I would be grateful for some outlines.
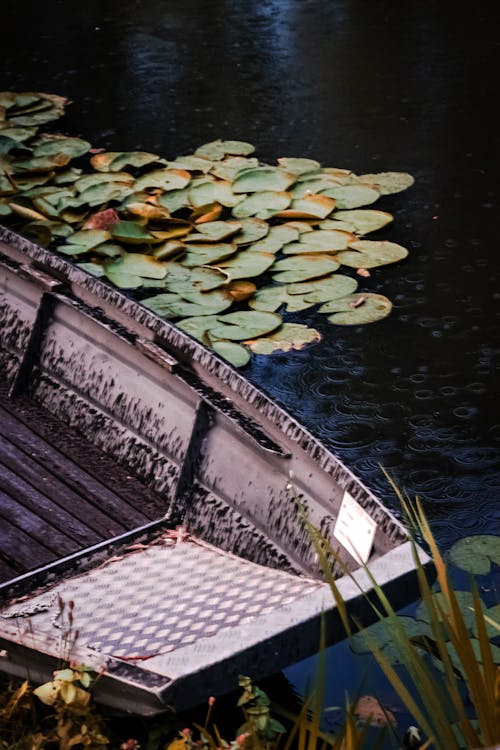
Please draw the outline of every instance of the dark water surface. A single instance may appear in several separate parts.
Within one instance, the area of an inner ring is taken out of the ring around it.
[[[500,43],[497,3],[480,1],[466,17],[446,3],[430,0],[261,0],[247,1],[155,0],[15,2],[2,3],[0,89],[52,91],[70,97],[74,102],[60,128],[87,138],[100,148],[152,150],[173,158],[217,137],[250,140],[264,161],[283,156],[307,156],[359,172],[406,170],[417,178],[411,191],[381,199],[375,206],[395,213],[395,222],[382,236],[408,246],[411,257],[399,264],[376,269],[360,288],[385,294],[395,302],[394,313],[383,322],[365,327],[336,327],[310,311],[287,317],[309,323],[324,332],[323,343],[299,353],[256,357],[244,374],[271,394],[321,438],[392,507],[396,503],[378,464],[388,467],[409,492],[426,498],[436,534],[445,545],[466,534],[499,530],[498,516],[500,423],[497,392],[499,360],[498,126],[494,116]]]
[[[75,100],[60,127],[113,150],[145,149],[173,158],[217,137],[250,140],[264,161],[283,156],[307,156],[358,172],[405,170],[415,175],[416,184],[410,191],[381,199],[375,206],[395,213],[395,223],[382,235],[411,249],[407,261],[375,270],[360,288],[385,294],[396,303],[391,317],[372,326],[343,328],[329,325],[324,317],[308,311],[288,318],[313,325],[324,333],[323,343],[299,353],[256,357],[244,373],[273,396],[321,438],[392,508],[397,505],[378,465],[389,468],[410,493],[424,497],[434,530],[443,546],[471,533],[500,532],[498,509],[500,478],[499,349],[499,128],[495,116],[500,44],[498,3],[481,1],[462,16],[458,5],[435,0],[211,0],[106,0],[53,0],[49,3],[3,1],[0,16],[1,40],[0,89],[53,91]],[[328,664],[343,679],[329,686],[328,700],[342,703],[345,686],[356,692],[367,663],[348,655],[345,644],[330,652]],[[288,671],[293,682],[302,688],[307,677],[304,664]]]

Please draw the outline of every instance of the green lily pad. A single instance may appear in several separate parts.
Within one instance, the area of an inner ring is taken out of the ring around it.
[[[30,144],[33,149],[33,155],[37,157],[61,154],[65,154],[71,158],[77,158],[87,153],[91,147],[90,143],[80,138],[49,134],[43,134]]]
[[[396,262],[405,258],[408,256],[408,251],[401,245],[387,241],[358,240],[349,244],[349,250],[340,252],[336,256],[341,264],[354,268],[372,268]]]
[[[355,241],[355,236],[344,231],[334,230],[316,230],[309,233],[303,233],[300,237],[299,242],[289,244],[284,246],[283,251],[284,255],[292,255],[308,253],[336,253],[347,248],[350,242]]]
[[[291,192],[294,198],[301,198],[307,196],[307,195],[318,194],[325,190],[342,185],[341,181],[337,178],[331,175],[325,174],[319,174],[307,179],[298,180],[291,190]]]
[[[98,278],[105,276],[105,272],[104,268],[100,264],[93,262],[83,262],[75,264],[83,270],[88,273]]]
[[[259,276],[271,267],[275,261],[275,257],[273,253],[256,252],[246,249],[237,253],[231,259],[224,261],[218,265],[227,272],[232,280],[253,278]]]
[[[218,316],[219,324],[210,328],[210,334],[218,338],[234,341],[241,341],[258,337],[266,334],[274,330],[280,326],[282,322],[281,318],[278,314],[271,312],[263,312],[250,310],[230,313],[222,316]]]
[[[108,269],[104,268],[105,275],[112,284],[121,289],[136,289],[142,287],[144,282],[144,277],[124,272],[117,268],[110,268]]]
[[[476,575],[483,575],[488,574],[492,563],[500,565],[500,537],[493,535],[477,535],[464,538],[455,543],[449,551],[448,556],[451,563],[457,567]]]
[[[109,183],[114,183],[121,187],[126,186],[131,187],[134,183],[135,179],[128,172],[117,172],[113,173],[101,173],[87,174],[83,175],[76,180],[74,184],[75,188],[81,193],[92,187],[103,185]]]
[[[135,183],[135,190],[140,191],[149,188],[160,188],[166,191],[173,190],[180,190],[185,188],[191,181],[191,174],[185,170],[164,168],[150,171],[137,179]]]
[[[297,158],[283,157],[278,159],[279,166],[285,170],[297,175],[300,175],[320,168],[320,163],[312,159],[306,158]]]
[[[196,225],[197,233],[187,236],[185,242],[193,241],[218,242],[227,238],[233,235],[242,228],[241,222],[227,220],[225,221],[212,221]]]
[[[118,259],[107,262],[104,267],[109,278],[109,273],[117,272],[121,274],[127,274],[154,279],[163,279],[167,273],[166,265],[151,256],[139,253],[127,253]]]
[[[322,338],[320,333],[315,329],[302,324],[297,324],[283,323],[279,329],[270,335],[263,336],[254,341],[247,342],[247,344],[254,353],[259,354],[270,354],[275,351],[281,351],[300,350],[311,344],[319,342]]]
[[[472,628],[475,621],[474,605],[473,594],[469,591],[460,591],[454,590],[465,624],[468,629]],[[417,618],[426,622],[430,622],[430,618],[424,601],[421,601],[417,607],[416,614]],[[446,605],[446,600],[442,592],[436,592],[432,594],[432,600],[444,610]],[[484,612],[486,608],[482,601],[481,608]]]
[[[68,244],[80,245],[90,250],[100,244],[108,241],[111,236],[109,231],[103,230],[81,230],[68,236],[67,240]]]
[[[209,172],[222,180],[225,180],[231,182],[233,181],[237,173],[243,169],[258,167],[259,166],[259,162],[257,158],[248,158],[235,156],[237,157],[230,157],[222,161],[214,162]]]
[[[185,257],[183,261],[183,265],[189,268],[197,266],[208,265],[218,263],[235,254],[237,250],[236,246],[231,243],[190,243]]]
[[[328,255],[318,254],[310,254],[306,255],[290,257],[276,262],[273,267],[273,280],[278,282],[289,283],[304,281],[324,276],[331,273],[339,268],[339,264]]]
[[[306,302],[315,304],[319,303],[323,303],[350,295],[354,293],[358,285],[356,280],[341,274],[330,274],[332,275],[315,280],[298,283],[288,284],[287,289],[288,294],[293,295],[303,295]]]
[[[329,315],[328,320],[337,325],[357,325],[375,322],[384,318],[391,312],[392,304],[389,299],[382,295],[370,293],[356,293],[345,297],[328,301],[319,308],[319,313],[334,313],[333,315]]]
[[[295,312],[307,309],[313,306],[315,302],[307,302],[301,294],[292,295],[288,294],[287,287],[283,285],[264,286],[257,290],[253,298],[248,303],[249,307],[255,310],[269,311],[273,312],[279,309],[282,305],[286,305],[286,312]]]
[[[350,637],[349,644],[352,650],[358,654],[372,653],[371,644],[375,644],[392,664],[399,664],[401,656],[396,645],[398,641],[398,633],[403,629],[406,640],[418,636],[431,636],[432,634],[428,624],[418,619],[406,616],[386,617]]]
[[[238,245],[252,244],[266,237],[269,232],[269,226],[267,222],[257,218],[241,219],[241,229],[233,238],[233,242]]]
[[[242,218],[253,216],[257,214],[259,218],[265,219],[268,218],[278,211],[288,207],[291,201],[291,197],[289,193],[264,190],[249,195],[237,204],[232,210],[233,217]]]
[[[289,208],[276,213],[275,216],[281,218],[299,219],[306,218],[316,219],[314,218],[325,219],[333,210],[336,203],[334,199],[324,194],[315,194],[311,195],[307,195],[302,198],[293,200]]]
[[[89,187],[80,192],[78,196],[68,203],[71,207],[77,208],[86,205],[93,207],[100,206],[111,201],[121,201],[133,192],[132,186],[115,182],[108,182],[102,184]]]
[[[159,204],[168,210],[173,213],[181,208],[187,207],[191,207],[190,197],[190,187],[178,190],[171,190],[161,195],[158,200]]]
[[[120,244],[109,242],[105,242],[100,244],[92,249],[92,253],[107,258],[117,258],[121,256],[127,254]]]
[[[54,175],[53,179],[54,185],[66,185],[73,184],[81,177],[82,173],[81,169],[72,167],[68,167]]]
[[[218,140],[201,145],[196,149],[195,156],[202,157],[210,160],[217,161],[222,160],[226,155],[245,156],[254,152],[255,148],[252,144],[240,141],[224,140]]]
[[[1,136],[21,143],[33,137],[37,131],[36,127],[27,128],[29,127],[7,127],[1,129],[0,132]]]
[[[391,194],[401,192],[411,187],[414,183],[414,178],[410,174],[403,172],[384,172],[380,173],[363,174],[356,177],[357,181],[369,184],[373,184],[381,195]]]
[[[243,346],[234,342],[220,340],[220,341],[211,341],[211,348],[220,356],[231,363],[234,367],[243,367],[250,361],[251,357],[247,349]]]
[[[264,191],[285,191],[296,179],[296,175],[276,167],[263,166],[243,170],[239,172],[233,182],[232,187],[234,193],[252,193]]]
[[[172,311],[171,306],[174,303],[182,302],[182,298],[176,293],[161,293],[141,300],[141,304],[154,312],[161,317],[176,317],[176,314]]]
[[[208,340],[207,333],[211,327],[219,325],[219,321],[218,316],[211,314],[213,315],[206,315],[190,317],[176,322],[176,326],[198,340],[207,345],[210,345],[210,341]]]
[[[350,230],[359,235],[364,235],[379,230],[388,224],[393,221],[393,217],[390,213],[383,211],[371,209],[354,209],[346,211],[335,211],[332,218],[346,223],[352,229]]]
[[[222,180],[214,181],[207,180],[191,187],[189,194],[189,200],[194,207],[198,207],[208,205],[214,203],[219,203],[223,206],[228,207],[232,207],[245,197],[237,195],[233,192],[231,183]]]
[[[186,247],[184,243],[174,239],[165,241],[155,246],[152,255],[160,260],[178,258],[186,254]]]
[[[216,313],[224,310],[231,306],[234,300],[232,296],[225,289],[214,289],[205,291],[194,284],[193,277],[187,281],[178,283],[174,291],[181,296],[184,300],[203,307],[210,308],[211,312]]]
[[[296,241],[300,236],[299,232],[296,228],[285,225],[271,226],[266,237],[251,244],[249,247],[252,251],[259,251],[277,253],[286,244]]]
[[[119,221],[111,227],[110,232],[112,237],[116,240],[130,244],[141,244],[154,241],[156,239],[143,226],[133,221]]]
[[[67,165],[70,161],[71,157],[62,153],[40,156],[33,156],[27,159],[17,159],[11,163],[15,174],[22,173],[24,172],[29,173],[52,170],[58,169]]]
[[[178,169],[206,173],[210,171],[213,165],[209,160],[192,155],[185,156],[178,156],[174,161],[166,163],[169,169]]]
[[[157,155],[146,152],[137,151],[133,152],[105,152],[94,155],[90,160],[93,168],[97,171],[102,172],[120,172],[126,167],[140,168],[156,162],[162,161]]]
[[[485,625],[488,636],[491,639],[500,637],[500,603],[499,603],[484,611],[484,615]],[[476,622],[474,621],[472,628],[472,633],[477,639],[478,635],[478,631]]]
[[[380,196],[379,191],[368,185],[359,185],[341,185],[329,188],[321,192],[322,195],[326,195],[335,199],[337,209],[352,209],[371,204],[377,200]]]

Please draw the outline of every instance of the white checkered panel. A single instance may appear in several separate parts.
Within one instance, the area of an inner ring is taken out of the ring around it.
[[[286,573],[256,565],[208,546],[188,541],[176,545],[152,546],[64,582],[51,591],[54,597],[49,611],[36,615],[36,630],[62,626],[56,600],[57,592],[66,603],[74,601],[74,626],[79,632],[78,644],[121,658],[148,657],[167,652],[214,634],[222,628],[239,624],[264,615],[314,590],[321,585],[318,581],[296,577]],[[29,604],[35,606],[38,597],[34,597]]]

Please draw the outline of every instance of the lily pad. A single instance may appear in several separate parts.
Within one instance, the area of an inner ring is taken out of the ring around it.
[[[339,268],[339,264],[328,255],[318,254],[310,254],[291,257],[276,262],[273,267],[273,280],[278,282],[289,283],[304,281],[324,276],[331,273]]]
[[[167,167],[170,169],[178,169],[190,171],[206,173],[210,171],[213,165],[209,160],[193,155],[188,155],[186,156],[178,156],[173,162],[168,162]]]
[[[485,624],[488,636],[491,639],[500,637],[500,603],[491,607],[484,612],[484,616]],[[478,631],[476,622],[474,622],[472,628],[472,633],[477,639],[478,635]]]
[[[88,273],[96,277],[105,277],[105,272],[104,268],[100,264],[93,262],[83,262],[75,264],[83,270]]]
[[[358,285],[356,280],[341,274],[330,274],[332,275],[315,280],[298,283],[288,284],[286,288],[289,295],[303,295],[306,301],[314,304],[327,302],[336,299],[341,298],[354,293]]]
[[[209,172],[222,180],[232,182],[238,172],[243,169],[252,168],[259,166],[259,162],[257,158],[237,157],[230,157],[222,161],[214,162]]]
[[[87,230],[82,230],[69,235],[67,239],[68,244],[80,245],[90,250],[100,244],[109,240],[111,236],[109,231],[94,229]]]
[[[172,213],[182,208],[191,206],[190,195],[190,187],[178,190],[171,190],[161,195],[158,199],[159,204],[168,210]]]
[[[263,166],[243,170],[239,172],[233,182],[232,187],[234,193],[252,193],[264,191],[285,191],[296,179],[296,175],[276,167]]]
[[[240,302],[248,299],[254,295],[257,288],[255,284],[246,280],[236,280],[229,283],[226,288],[236,302]]]
[[[259,276],[271,267],[275,261],[275,257],[273,253],[256,252],[249,250],[242,250],[230,259],[222,262],[218,266],[228,272],[231,280],[240,279],[246,279]]]
[[[380,197],[380,192],[371,186],[358,184],[360,185],[341,185],[329,188],[321,192],[322,195],[327,195],[335,199],[337,209],[353,209],[373,203]]]
[[[391,312],[392,304],[389,299],[382,295],[370,293],[356,293],[348,296],[332,300],[326,303],[319,308],[319,313],[334,313],[333,315],[329,315],[328,320],[337,325],[357,325],[375,322],[384,318]]]
[[[289,294],[285,285],[272,285],[260,288],[255,294],[254,298],[248,302],[249,306],[253,309],[273,312],[279,309],[282,305],[286,305],[286,312],[295,312],[307,309],[313,306],[315,302],[307,302],[302,295],[298,294],[292,295]]]
[[[233,235],[242,228],[241,222],[227,220],[225,221],[217,221],[205,222],[197,225],[197,233],[189,235],[186,239],[186,241],[193,241],[218,242],[227,238]]]
[[[183,265],[189,268],[196,266],[209,265],[217,263],[224,260],[232,255],[236,253],[237,249],[235,245],[231,243],[191,243],[188,248],[186,256],[183,261]]]
[[[342,181],[332,175],[324,174],[320,174],[310,178],[297,181],[291,190],[291,192],[294,198],[301,198],[313,194],[318,194],[325,190],[341,185]]]
[[[177,258],[184,255],[186,251],[186,247],[184,243],[174,239],[165,241],[155,246],[152,255],[158,259],[161,260]]]
[[[164,168],[150,171],[137,179],[134,186],[135,190],[140,191],[149,188],[160,188],[166,191],[173,190],[180,190],[185,188],[191,181],[191,173],[185,170]]]
[[[220,340],[222,341],[211,341],[211,348],[220,356],[231,363],[234,367],[243,367],[250,361],[251,357],[247,349],[243,346],[234,342]]]
[[[219,324],[210,328],[210,334],[218,338],[234,341],[242,341],[248,339],[252,339],[266,334],[274,330],[280,326],[282,322],[281,318],[278,314],[270,312],[250,311],[241,311],[226,314],[222,316],[218,316]]]
[[[191,204],[195,207],[204,206],[216,202],[226,207],[233,207],[246,196],[236,195],[232,189],[231,183],[222,180],[214,181],[207,180],[192,187],[189,192],[189,197]]]
[[[298,240],[300,234],[297,228],[285,225],[280,225],[272,226],[265,238],[252,243],[249,247],[252,251],[259,251],[277,253],[284,245]]]
[[[346,211],[335,211],[332,218],[346,223],[355,234],[364,235],[379,230],[388,224],[393,221],[393,217],[390,213],[383,211],[371,209],[355,209]]]
[[[313,194],[292,201],[290,207],[275,214],[276,217],[283,218],[297,219],[308,218],[314,218],[325,219],[334,209],[336,202],[333,198],[323,194]]]
[[[132,221],[119,221],[110,228],[111,236],[116,240],[130,244],[141,244],[154,241],[153,235],[139,223]]]
[[[374,185],[381,195],[391,194],[401,192],[414,185],[414,178],[410,174],[403,172],[383,172],[379,173],[364,174],[356,177],[357,181]]]
[[[467,628],[471,629],[475,621],[474,605],[473,594],[469,591],[459,591],[455,590],[454,592]],[[421,601],[417,607],[416,614],[417,618],[426,622],[430,622],[430,618],[424,601]],[[436,592],[432,594],[433,601],[444,610],[446,610],[446,600],[442,592]],[[483,611],[487,608],[481,601],[481,608]]]
[[[355,235],[339,230],[316,230],[309,233],[303,233],[300,237],[299,242],[286,245],[283,249],[284,255],[294,255],[304,253],[336,253],[347,248],[350,242],[356,240]]]
[[[106,275],[110,272],[117,272],[124,274],[136,275],[142,277],[154,279],[163,279],[167,273],[166,265],[151,256],[139,253],[126,253],[125,255],[116,260],[111,261],[105,264]]]
[[[299,158],[283,157],[278,159],[279,166],[287,171],[298,175],[312,171],[320,168],[320,163],[312,159],[306,158]]]
[[[219,325],[219,320],[217,315],[204,315],[202,316],[194,316],[176,322],[176,326],[190,335],[208,345],[210,345],[207,334],[210,328]]]
[[[371,643],[375,643],[389,661],[393,664],[398,664],[402,658],[397,648],[397,634],[402,628],[407,639],[419,636],[432,636],[428,623],[421,620],[406,616],[397,616],[386,618],[369,626],[351,637],[349,643],[352,650],[357,654],[372,653]]]
[[[315,329],[302,324],[283,323],[281,327],[275,332],[270,335],[264,336],[252,341],[245,342],[255,354],[269,354],[275,351],[281,351],[300,350],[311,344],[321,341],[321,334]]]
[[[267,222],[257,218],[241,219],[241,229],[233,238],[233,242],[238,245],[243,245],[252,244],[266,237],[269,232],[269,226]]]
[[[490,572],[491,562],[500,566],[500,537],[493,535],[477,535],[464,538],[455,543],[449,551],[448,555],[450,562],[454,565],[475,575],[484,575]]]
[[[120,172],[126,167],[140,168],[162,160],[157,155],[146,152],[137,151],[133,152],[105,152],[94,155],[90,160],[93,168],[100,172]]]
[[[253,216],[257,214],[259,218],[269,218],[278,211],[288,207],[291,201],[290,193],[265,190],[251,194],[238,203],[232,210],[233,217],[242,218]]]
[[[240,141],[223,140],[217,140],[202,145],[196,149],[195,154],[197,156],[216,161],[222,160],[226,155],[245,156],[254,152],[255,148],[252,144]]]
[[[336,256],[341,264],[354,268],[372,268],[396,262],[405,258],[408,256],[408,251],[401,245],[387,241],[358,240],[349,244],[349,250],[341,252]]]
[[[83,139],[52,134],[43,134],[30,144],[33,149],[33,155],[37,157],[60,154],[64,154],[71,158],[77,158],[87,153],[91,147],[91,144]]]

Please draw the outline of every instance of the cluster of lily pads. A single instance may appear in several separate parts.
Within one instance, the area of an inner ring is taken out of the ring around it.
[[[297,312],[316,306],[335,325],[353,325],[378,321],[390,313],[392,303],[383,295],[357,291],[357,278],[338,272],[339,268],[354,269],[359,277],[370,277],[370,269],[406,258],[408,250],[392,241],[363,239],[367,234],[378,231],[394,220],[390,213],[369,208],[382,195],[399,192],[414,183],[410,174],[396,172],[356,175],[345,169],[323,166],[309,158],[280,158],[275,166],[261,163],[254,155],[254,147],[247,142],[218,140],[199,147],[193,154],[168,160],[149,152],[103,152],[81,138],[38,132],[38,126],[62,116],[66,102],[62,97],[40,93],[0,92],[0,221],[17,223],[22,233],[72,259],[81,268],[97,277],[105,277],[119,289],[138,290],[144,305],[198,339],[238,367],[248,362],[251,351],[261,353],[298,348],[320,339],[320,332],[301,324],[284,323],[278,311]],[[84,158],[90,153],[91,172]]]

